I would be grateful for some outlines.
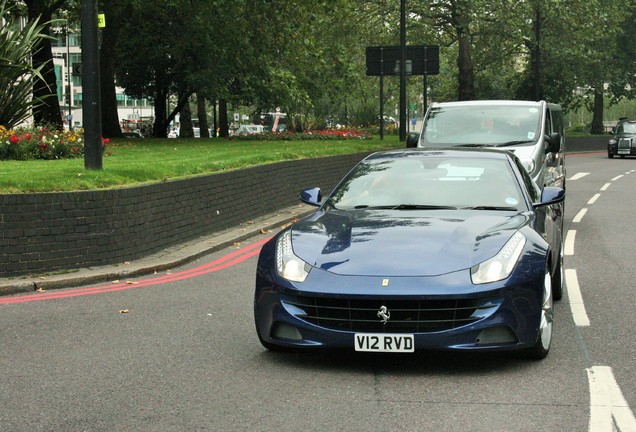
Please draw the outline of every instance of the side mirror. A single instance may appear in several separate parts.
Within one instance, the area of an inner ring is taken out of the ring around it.
[[[316,187],[317,188],[312,188],[306,189],[301,191],[300,196],[300,200],[305,203],[314,206],[319,206],[322,199],[322,194],[320,188]]]
[[[546,153],[559,153],[561,148],[561,137],[560,133],[556,132],[557,133],[552,133],[546,136],[546,142],[547,144],[546,149]]]
[[[409,148],[416,148],[418,147],[419,137],[419,133],[409,133],[407,137],[406,143],[406,147]]]
[[[565,189],[557,187],[549,187],[544,187],[541,195],[541,199],[539,203],[534,204],[535,208],[549,205],[561,203],[565,200]]]

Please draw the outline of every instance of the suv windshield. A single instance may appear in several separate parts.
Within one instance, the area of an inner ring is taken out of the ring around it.
[[[500,105],[494,106],[462,106],[432,107],[424,126],[423,138],[426,146],[439,147],[448,147],[464,145],[504,146],[508,145],[533,144],[538,140],[541,116],[541,112],[537,107]]]

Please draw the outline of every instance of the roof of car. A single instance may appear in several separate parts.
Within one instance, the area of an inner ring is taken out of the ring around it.
[[[437,107],[454,106],[478,106],[487,105],[491,106],[496,105],[509,106],[513,105],[522,106],[538,106],[546,102],[542,101],[536,101],[514,100],[474,100],[470,101],[462,101],[440,102],[436,102],[432,105]]]

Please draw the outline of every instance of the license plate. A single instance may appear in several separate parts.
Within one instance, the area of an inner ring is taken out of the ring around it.
[[[630,154],[630,150],[628,149],[618,149],[618,154]]]
[[[411,334],[378,334],[358,333],[354,335],[355,351],[370,352],[388,352],[405,353],[414,352],[414,336]]]

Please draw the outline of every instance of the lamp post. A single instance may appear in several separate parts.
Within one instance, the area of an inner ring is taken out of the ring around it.
[[[406,128],[407,124],[406,105],[407,94],[406,89],[406,78],[407,74],[406,67],[406,25],[405,0],[401,0],[400,11],[400,98],[399,105],[400,103],[399,114],[399,138],[401,142],[406,141]]]

